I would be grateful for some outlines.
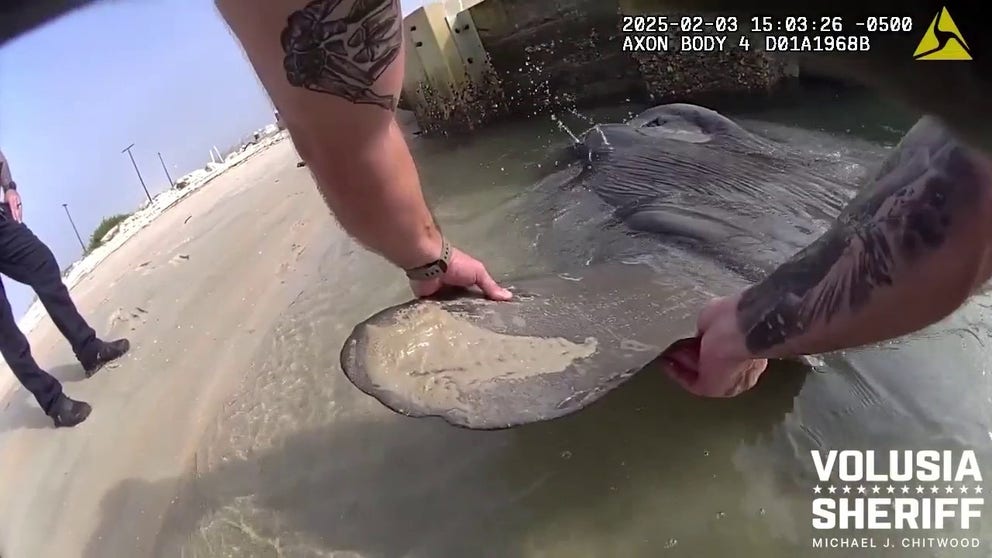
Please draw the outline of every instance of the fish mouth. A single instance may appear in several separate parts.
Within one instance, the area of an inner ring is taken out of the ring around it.
[[[648,141],[663,141],[667,140],[691,143],[704,143],[713,139],[687,122],[680,122],[679,125],[663,125],[643,127],[635,127],[628,124],[599,124],[590,128],[579,137],[579,142],[573,143],[572,152],[580,160],[594,161],[599,157],[616,151],[643,145]]]
[[[662,105],[646,111],[624,123],[595,124],[573,140],[571,147],[572,155],[581,160],[594,161],[598,155],[609,153],[622,148],[642,144],[647,139],[657,141],[673,141],[684,143],[702,144],[711,142],[716,135],[736,131],[739,127],[721,115],[705,108],[684,104]]]

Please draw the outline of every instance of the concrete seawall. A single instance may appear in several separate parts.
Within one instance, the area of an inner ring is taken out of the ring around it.
[[[585,107],[614,102],[692,100],[700,95],[770,90],[789,76],[789,68],[757,48],[737,49],[740,33],[719,33],[735,44],[705,52],[681,52],[674,47],[665,52],[634,52],[624,48],[624,39],[631,35],[622,30],[623,15],[666,15],[671,22],[680,17],[656,0],[551,0],[541,3],[524,0],[450,1],[426,5],[405,17],[406,72],[402,106],[412,111],[424,133],[455,133],[471,131],[509,116],[531,115],[565,107]],[[685,34],[673,28],[650,35],[668,38],[673,45]],[[717,34],[712,31],[694,34],[701,37]]]

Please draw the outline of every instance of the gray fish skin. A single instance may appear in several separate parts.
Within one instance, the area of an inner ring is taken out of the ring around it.
[[[584,133],[574,148],[581,172],[560,171],[534,195],[555,197],[554,205],[574,210],[585,199],[598,200],[591,211],[613,212],[621,227],[605,227],[596,219],[576,226],[543,216],[542,220],[562,233],[541,235],[538,252],[561,255],[564,236],[597,252],[593,262],[572,256],[552,275],[511,279],[504,283],[518,294],[512,302],[485,302],[474,294],[443,299],[441,308],[495,334],[547,338],[563,338],[578,344],[590,337],[597,341],[597,351],[562,370],[533,374],[526,370],[515,379],[491,378],[458,391],[455,407],[425,402],[417,395],[377,384],[368,376],[369,326],[392,328],[406,308],[435,302],[416,300],[381,311],[356,326],[341,350],[341,367],[352,383],[394,411],[413,417],[439,417],[456,426],[484,430],[504,428],[563,417],[590,406],[643,370],[659,372],[658,356],[671,344],[694,336],[698,308],[715,296],[741,290],[823,232],[857,191],[835,169],[851,167],[850,160],[817,161],[810,153],[779,144],[747,130],[715,111],[691,104],[672,104],[651,108],[624,124],[597,125]],[[877,156],[861,172],[864,176],[881,158]],[[535,211],[547,200],[534,200]]]

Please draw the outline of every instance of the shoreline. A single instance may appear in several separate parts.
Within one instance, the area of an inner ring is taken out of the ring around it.
[[[153,197],[151,203],[144,203],[127,218],[117,225],[116,233],[100,246],[69,265],[63,273],[63,282],[70,291],[82,280],[86,278],[105,259],[119,249],[140,231],[151,224],[173,207],[231,169],[247,161],[254,156],[289,138],[288,132],[280,131],[260,140],[243,151],[229,155],[222,163],[208,163],[206,167],[197,169],[179,178],[176,182],[186,181],[187,185],[181,189],[173,187],[162,192]],[[25,312],[17,321],[18,328],[27,336],[47,314],[41,302],[36,297]]]
[[[261,139],[244,150],[230,155],[221,163],[210,163],[204,168],[196,169],[176,181],[187,180],[187,185],[180,189],[173,187],[154,196],[151,203],[145,203],[118,225],[118,230],[112,237],[95,249],[69,265],[63,273],[63,281],[70,292],[99,267],[101,263],[124,246],[140,232],[168,213],[170,209],[199,192],[208,184],[223,176],[229,171],[289,139],[289,133],[283,130]],[[17,326],[28,337],[48,316],[43,304],[36,297],[25,312],[17,321]],[[0,366],[8,371],[0,375],[0,409],[6,408],[12,395],[21,385],[5,363],[0,362]]]

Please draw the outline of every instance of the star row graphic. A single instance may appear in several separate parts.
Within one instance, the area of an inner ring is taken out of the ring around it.
[[[861,485],[856,487],[845,485],[838,487],[831,485],[824,488],[819,485],[813,487],[814,494],[821,494],[825,489],[828,494],[835,494],[839,490],[844,494],[850,494],[852,490],[859,494],[878,494],[882,493],[889,494],[899,493],[904,494],[910,494],[912,490],[915,494],[940,494],[938,493],[952,494],[956,492],[962,494],[982,494],[984,489],[980,485],[970,488],[966,485],[962,485],[956,489],[952,485],[947,485],[942,489],[935,485],[931,486],[928,491],[921,485],[917,485],[914,491],[913,487],[907,485],[897,488],[891,485],[883,488],[877,485],[869,487]]]

